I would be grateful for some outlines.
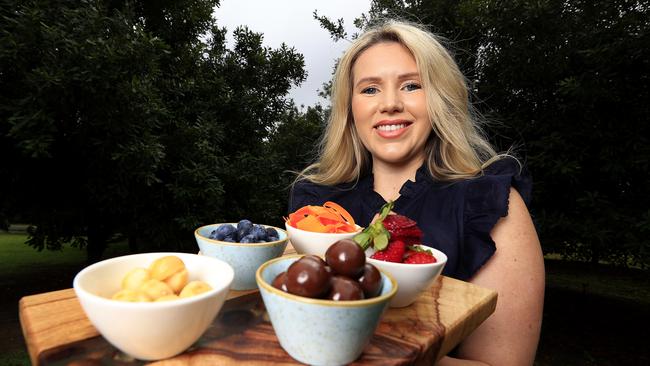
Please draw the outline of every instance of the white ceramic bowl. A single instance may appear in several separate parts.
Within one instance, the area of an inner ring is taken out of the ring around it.
[[[420,295],[422,291],[428,288],[442,271],[447,261],[447,256],[441,251],[425,246],[420,246],[424,249],[430,250],[436,259],[436,263],[420,264],[411,264],[397,263],[378,260],[367,257],[367,262],[371,263],[378,268],[391,274],[396,280],[399,286],[397,293],[390,303],[390,307],[403,307],[411,305]]]
[[[396,293],[398,283],[385,272],[381,272],[383,284],[380,295],[374,298],[351,301],[340,301],[313,299],[286,293],[273,287],[271,283],[276,276],[287,268],[302,255],[293,255],[274,259],[262,265],[258,270],[256,276],[262,297],[271,322],[280,344],[289,355],[300,362],[313,365],[340,365],[350,363],[359,357],[370,340],[389,301]]]
[[[357,231],[352,233],[321,233],[302,230],[294,227],[285,222],[286,229],[289,234],[291,243],[298,254],[312,254],[322,256],[324,255],[329,246],[342,239],[351,239],[363,229],[357,225]]]
[[[135,358],[145,360],[156,360],[170,357],[179,354],[192,345],[202,335],[212,322],[224,303],[234,276],[233,270],[227,263],[213,258],[183,253],[147,253],[118,257],[102,261],[84,268],[74,278],[73,287],[84,311],[91,322],[108,342],[125,353]],[[112,300],[109,298],[120,289],[121,281],[128,272],[137,267],[147,268],[155,259],[173,254],[183,261],[189,273],[189,281],[200,280],[209,284],[212,289],[204,293],[187,298],[163,302],[137,303]]]
[[[202,255],[212,257],[223,260],[233,267],[235,275],[231,288],[234,290],[249,290],[257,288],[255,274],[259,266],[269,260],[281,256],[284,252],[288,242],[288,237],[287,232],[277,227],[273,227],[278,232],[279,240],[271,242],[257,243],[234,243],[221,241],[209,238],[210,233],[225,223],[202,226],[195,230],[195,238]],[[237,226],[237,223],[226,223],[229,225]],[[261,225],[265,227],[272,227],[267,225]]]

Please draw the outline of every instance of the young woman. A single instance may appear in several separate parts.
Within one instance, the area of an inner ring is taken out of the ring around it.
[[[294,185],[289,205],[290,212],[305,205],[320,205],[327,201],[334,201],[346,208],[361,225],[368,225],[383,204],[390,199],[395,201],[394,211],[415,220],[424,233],[423,243],[447,253],[448,259],[444,274],[496,290],[498,299],[496,311],[449,356],[442,359],[439,365],[533,365],[541,325],[544,290],[544,270],[542,252],[527,206],[532,184],[515,159],[506,155],[498,155],[482,135],[469,105],[466,81],[450,54],[433,35],[412,24],[390,21],[363,33],[351,46],[340,60],[333,82],[331,116],[322,140],[318,160],[301,172]]]

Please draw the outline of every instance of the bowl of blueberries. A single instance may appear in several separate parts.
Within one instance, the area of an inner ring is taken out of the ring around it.
[[[216,258],[225,261],[233,267],[235,276],[230,289],[237,290],[249,290],[257,288],[255,274],[259,266],[271,259],[281,256],[285,251],[288,241],[288,235],[285,230],[272,226],[255,224],[246,218],[236,223],[219,223],[202,226],[195,230],[195,238],[202,255]]]

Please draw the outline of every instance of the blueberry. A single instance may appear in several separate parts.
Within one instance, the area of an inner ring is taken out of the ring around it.
[[[210,238],[223,241],[225,237],[231,236],[232,237],[236,230],[236,229],[233,225],[227,224],[225,224],[220,226],[215,230],[213,230],[210,236]]]
[[[271,227],[268,227],[264,230],[266,230],[267,236],[267,240],[270,241],[275,241],[279,240],[279,235],[276,229]]]
[[[260,225],[255,225],[250,232],[250,235],[253,235],[258,241],[259,242],[267,241],[267,233],[265,229]]]
[[[231,242],[233,243],[238,241],[233,237],[235,236],[226,236],[222,241],[227,242]]]
[[[240,243],[242,238],[249,234],[252,228],[253,228],[253,224],[250,220],[244,219],[237,224],[237,233]]]
[[[240,243],[254,243],[258,242],[256,238],[253,234],[248,234],[239,240]]]
[[[237,227],[238,230],[242,228],[249,228],[249,229],[253,227],[253,223],[249,220],[247,219],[243,219],[238,222]]]

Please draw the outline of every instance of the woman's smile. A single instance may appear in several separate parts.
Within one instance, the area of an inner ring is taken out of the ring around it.
[[[397,138],[403,134],[412,123],[408,121],[404,120],[383,120],[374,125],[377,134],[382,137],[388,139]]]

